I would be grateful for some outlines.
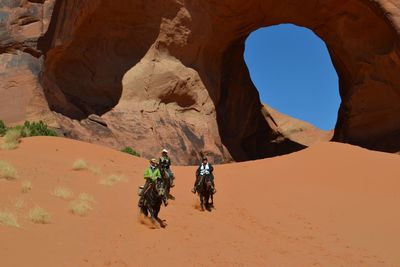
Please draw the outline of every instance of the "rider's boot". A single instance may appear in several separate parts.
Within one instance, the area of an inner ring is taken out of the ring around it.
[[[170,186],[171,188],[175,186],[174,184],[174,180],[175,178],[172,173],[171,171],[168,176],[169,182],[170,182]]]
[[[196,192],[199,181],[199,176],[197,176],[195,181],[194,186],[191,191],[194,195]]]

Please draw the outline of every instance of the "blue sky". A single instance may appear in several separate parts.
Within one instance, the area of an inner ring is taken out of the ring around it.
[[[245,58],[253,82],[259,91],[262,102],[267,104],[281,112],[306,121],[322,129],[329,130],[335,127],[340,100],[337,75],[324,42],[309,29],[289,24],[282,24],[275,26],[262,28],[252,33],[246,41]]]

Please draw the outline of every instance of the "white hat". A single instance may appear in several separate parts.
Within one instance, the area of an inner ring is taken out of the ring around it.
[[[164,149],[161,151],[164,153],[168,153],[168,150]]]

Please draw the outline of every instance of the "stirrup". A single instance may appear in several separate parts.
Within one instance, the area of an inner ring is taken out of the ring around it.
[[[194,188],[193,187],[191,191],[194,195],[196,193],[196,189]]]

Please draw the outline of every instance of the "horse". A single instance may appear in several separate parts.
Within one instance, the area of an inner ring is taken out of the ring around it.
[[[171,179],[168,175],[165,169],[161,167],[160,170],[160,171],[164,185],[165,185],[165,196],[170,199],[174,199],[174,197],[170,194],[171,184]]]
[[[211,177],[210,173],[205,175],[201,175],[199,179],[199,182],[196,187],[196,191],[197,191],[200,198],[201,205],[201,209],[204,210],[205,207],[208,211],[211,211],[211,208],[213,204],[213,191],[212,186]],[[209,201],[210,197],[212,201],[210,204]]]
[[[157,221],[163,229],[166,226],[162,220],[158,217],[158,214],[160,210],[161,205],[165,197],[165,186],[162,180],[161,179],[157,179],[156,181],[151,183],[146,191],[143,196],[144,200],[143,204],[140,208],[141,212],[147,217],[150,213],[150,218],[153,224]]]

